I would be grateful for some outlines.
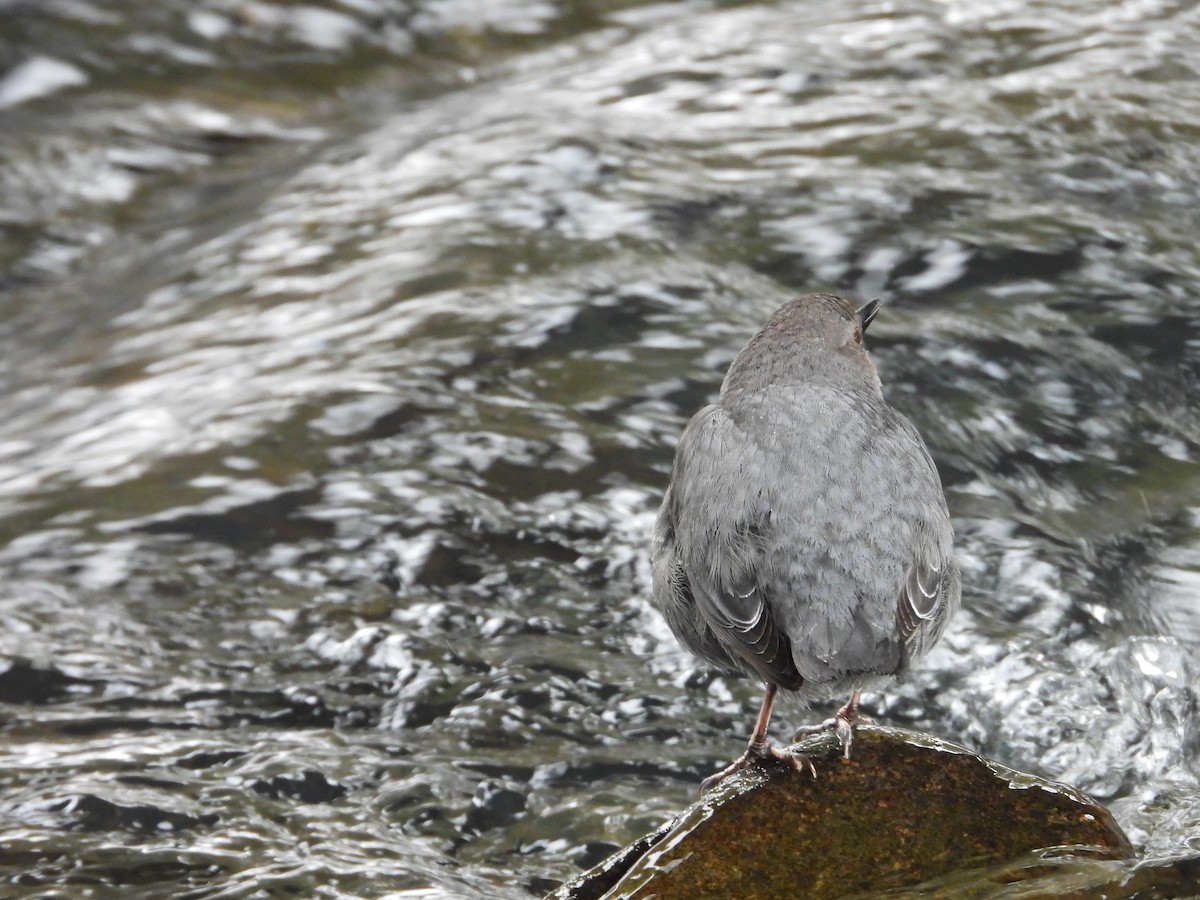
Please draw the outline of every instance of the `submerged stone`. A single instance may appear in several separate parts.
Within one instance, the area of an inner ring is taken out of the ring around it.
[[[654,898],[658,900],[805,898],[812,900],[896,891],[948,878],[998,885],[1061,873],[1073,860],[1085,867],[1108,866],[1094,877],[1111,881],[1114,864],[1123,871],[1134,854],[1128,839],[1107,810],[1072,788],[1011,770],[959,746],[926,735],[876,725],[856,728],[852,760],[844,760],[833,735],[818,735],[793,747],[813,759],[818,777],[777,766],[753,766],[733,776],[670,823],[559,889],[554,900],[600,900],[604,898]]]

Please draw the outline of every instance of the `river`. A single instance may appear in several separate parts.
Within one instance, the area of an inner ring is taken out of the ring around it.
[[[0,1],[0,850],[0,895],[19,897],[524,898],[541,894],[692,802],[700,778],[742,750],[758,687],[709,672],[684,653],[648,605],[650,528],[682,424],[714,393],[734,352],[777,305],[812,289],[885,302],[867,340],[889,397],[923,432],[944,479],[964,573],[963,610],[908,682],[864,699],[875,718],[960,741],[1010,766],[1071,783],[1109,805],[1145,857],[1195,856],[1200,847],[1197,661],[1200,650],[1200,301],[1200,7],[1161,0],[816,0],[768,3],[529,0],[160,0]],[[776,736],[829,712],[780,708]]]

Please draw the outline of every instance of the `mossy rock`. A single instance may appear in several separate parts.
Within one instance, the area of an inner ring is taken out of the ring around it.
[[[1075,859],[1090,865],[1133,858],[1131,845],[1108,811],[1074,789],[1008,769],[964,748],[926,735],[878,726],[856,728],[852,760],[844,760],[833,735],[821,735],[794,746],[814,761],[818,777],[777,766],[755,766],[738,773],[667,825],[555,892],[557,900],[640,898],[663,900],[837,898],[897,891],[967,872],[978,872],[989,884],[1026,879]]]

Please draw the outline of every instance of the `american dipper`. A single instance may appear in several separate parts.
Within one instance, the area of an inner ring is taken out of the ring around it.
[[[746,674],[765,682],[766,691],[746,754],[704,782],[705,789],[756,760],[777,759],[799,769],[812,763],[769,744],[767,726],[778,689],[791,692],[804,704],[850,693],[849,702],[831,719],[811,730],[836,729],[848,759],[861,690],[904,672],[935,643],[960,600],[960,575],[952,553],[953,532],[938,473],[916,428],[883,399],[880,379],[861,342],[880,305],[874,300],[858,311],[842,298],[821,293],[803,296],[780,308],[736,356],[723,381],[718,401],[695,414],[682,434],[653,534],[653,602],[679,641],[695,655],[721,669]]]

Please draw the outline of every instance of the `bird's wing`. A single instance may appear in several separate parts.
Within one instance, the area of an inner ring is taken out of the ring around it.
[[[692,593],[700,613],[725,646],[743,660],[765,680],[791,690],[799,689],[802,681],[792,659],[790,644],[785,634],[778,626],[767,603],[756,587],[751,587],[744,593],[714,586],[705,579],[691,581]]]
[[[961,592],[961,576],[952,556],[934,554],[935,558],[919,556],[908,570],[900,590],[896,608],[896,624],[904,646],[904,666],[910,660],[923,654],[939,637],[946,623],[959,603]]]
[[[707,407],[692,420],[680,441],[675,463],[672,524],[679,537],[683,570],[698,612],[723,646],[766,680],[793,690],[803,683],[792,659],[791,647],[758,580],[767,532],[771,527],[771,508],[756,486],[760,481],[756,474],[765,463],[760,450],[748,440],[720,407]]]
[[[897,599],[896,624],[909,655],[921,653],[936,640],[949,616],[958,604],[961,591],[959,571],[951,551],[953,535],[941,490],[941,483],[934,463],[914,426],[905,418],[898,416],[899,425],[911,436],[912,444],[920,450],[913,454],[914,473],[909,483],[916,484],[924,476],[930,486],[929,495],[941,498],[940,515],[918,530],[918,549],[906,571]]]
[[[897,615],[902,637],[907,641],[922,623],[931,620],[937,613],[942,593],[942,577],[943,565],[925,560],[918,560],[909,569],[898,599]]]

